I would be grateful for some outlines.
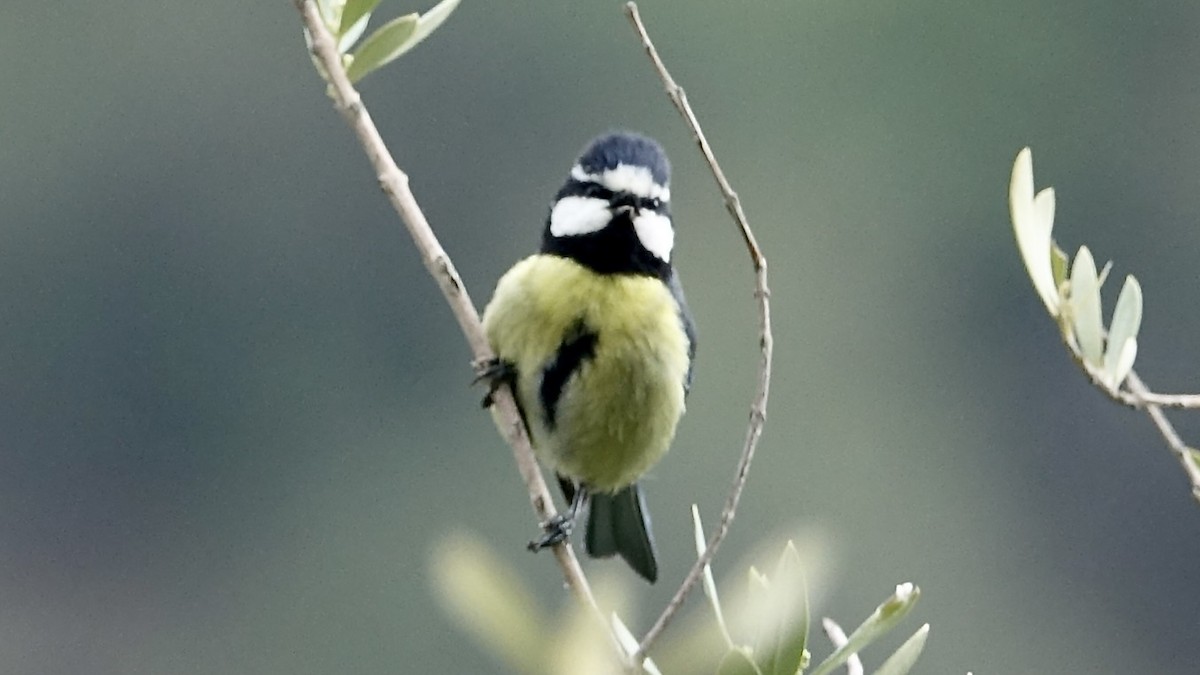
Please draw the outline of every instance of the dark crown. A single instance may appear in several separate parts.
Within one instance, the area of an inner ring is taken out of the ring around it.
[[[664,151],[657,141],[642,135],[631,132],[615,132],[598,137],[590,143],[579,159],[579,164],[588,174],[598,174],[615,168],[621,164],[648,168],[655,182],[664,187],[668,185],[670,176],[670,164]]]

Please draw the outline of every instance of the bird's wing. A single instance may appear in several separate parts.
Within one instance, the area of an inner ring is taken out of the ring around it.
[[[685,394],[690,390],[693,378],[693,368],[697,343],[697,337],[695,323],[688,307],[678,273],[673,268],[666,283],[679,308],[679,318],[688,340],[688,352],[689,364],[684,384]]]

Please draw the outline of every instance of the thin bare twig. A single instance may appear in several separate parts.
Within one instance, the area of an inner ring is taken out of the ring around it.
[[[406,227],[428,270],[437,282],[473,353],[477,364],[493,357],[474,305],[451,260],[439,243],[410,189],[408,175],[397,166],[373,122],[359,94],[348,79],[333,38],[325,25],[313,0],[293,0],[310,37],[312,53],[323,67],[335,105],[357,136],[376,174],[381,187]],[[528,490],[531,503],[538,518],[544,523],[555,515],[554,504],[532,452],[527,432],[518,412],[510,389],[506,386],[496,391],[493,399],[503,423],[503,436],[512,448],[516,463]],[[591,606],[603,622],[586,578],[571,547],[564,542],[552,548],[567,586],[585,606]]]
[[[1190,484],[1193,498],[1200,504],[1200,467],[1193,449],[1185,444],[1167,417],[1163,409],[1169,407],[1190,408],[1194,406],[1180,404],[1197,397],[1193,395],[1163,395],[1152,392],[1132,368],[1124,381],[1129,391],[1112,388],[1105,380],[1103,372],[1088,363],[1074,341],[1064,336],[1064,341],[1072,358],[1089,378],[1093,385],[1113,401],[1135,409],[1145,410],[1181,466]]]
[[[1197,465],[1192,449],[1184,443],[1171,423],[1170,423],[1160,405],[1153,403],[1149,403],[1145,396],[1150,393],[1141,378],[1132,370],[1127,377],[1127,384],[1132,393],[1142,399],[1145,409],[1171,450],[1176,456],[1191,484],[1193,498],[1200,503],[1200,469]]]
[[[734,478],[719,521],[710,537],[704,554],[699,557],[662,613],[645,635],[632,659],[637,664],[642,658],[681,607],[687,596],[701,578],[705,566],[709,564],[727,533],[733,520],[765,422],[770,380],[773,347],[766,260],[750,228],[737,195],[723,173],[693,111],[688,103],[685,92],[672,78],[658,54],[641,19],[635,2],[626,2],[625,12],[637,33],[672,102],[687,124],[717,183],[727,209],[739,229],[749,253],[755,274],[755,295],[759,317],[760,362],[756,392],[750,408],[750,419],[741,456],[737,465]]]
[[[1149,391],[1139,393],[1131,391],[1117,391],[1116,395],[1121,403],[1131,407],[1140,408],[1150,405],[1154,405],[1163,408],[1195,409],[1200,408],[1200,395],[1190,394],[1162,394]]]

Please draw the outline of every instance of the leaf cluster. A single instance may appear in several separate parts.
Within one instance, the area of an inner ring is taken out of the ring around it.
[[[1142,316],[1142,290],[1135,277],[1128,275],[1122,287],[1108,329],[1102,324],[1101,289],[1111,267],[1111,262],[1098,272],[1093,256],[1087,246],[1081,246],[1072,262],[1051,236],[1055,212],[1055,193],[1051,187],[1034,194],[1031,149],[1023,148],[1015,161],[1010,184],[1010,211],[1018,248],[1035,289],[1053,319],[1057,322],[1067,344],[1091,376],[1111,392],[1116,392],[1132,370],[1137,352],[1137,338]]]
[[[426,38],[444,22],[459,4],[460,0],[443,0],[423,14],[414,12],[393,19],[380,27],[359,43],[360,38],[365,33],[372,14],[382,0],[316,0],[323,21],[335,40],[350,82],[357,83],[367,75],[390,63],[410,50]],[[314,59],[318,69],[323,71],[321,64]]]
[[[629,661],[637,652],[639,643],[619,615],[628,615],[630,590],[621,581],[597,585],[601,605],[609,608],[607,622],[596,621],[593,614],[573,603],[560,617],[547,617],[517,574],[476,537],[456,536],[445,539],[435,553],[432,566],[435,592],[448,612],[481,645],[515,672],[545,675],[624,672],[634,667]],[[678,635],[655,651],[659,662],[679,664],[687,672],[700,668],[723,675],[828,675],[840,666],[850,666],[850,672],[863,673],[858,654],[898,625],[912,610],[922,594],[911,582],[902,584],[847,636],[831,619],[824,620],[834,651],[812,666],[809,594],[803,559],[795,543],[788,541],[769,575],[751,565],[742,586],[729,597],[729,612],[723,606],[711,569],[705,568],[703,584],[712,620],[693,623],[690,634]],[[930,627],[925,623],[874,671],[875,675],[906,675],[922,653]],[[644,672],[655,675],[665,672],[652,658],[645,658],[639,665]],[[698,556],[705,548],[700,521],[693,506]],[[722,644],[712,642],[713,623]]]

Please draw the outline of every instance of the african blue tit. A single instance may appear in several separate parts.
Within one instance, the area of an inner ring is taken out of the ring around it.
[[[672,260],[674,233],[670,211],[669,162],[659,143],[633,132],[600,136],[587,146],[552,203],[539,252],[517,263],[501,278],[483,317],[483,326],[496,358],[484,371],[494,388],[501,381],[510,382],[540,463],[554,471],[571,507],[544,527],[544,535],[529,545],[535,551],[567,538],[577,515],[590,502],[585,550],[594,557],[620,556],[641,576],[654,583],[658,569],[648,513],[637,481],[666,454],[685,408],[696,345],[695,329]]]

